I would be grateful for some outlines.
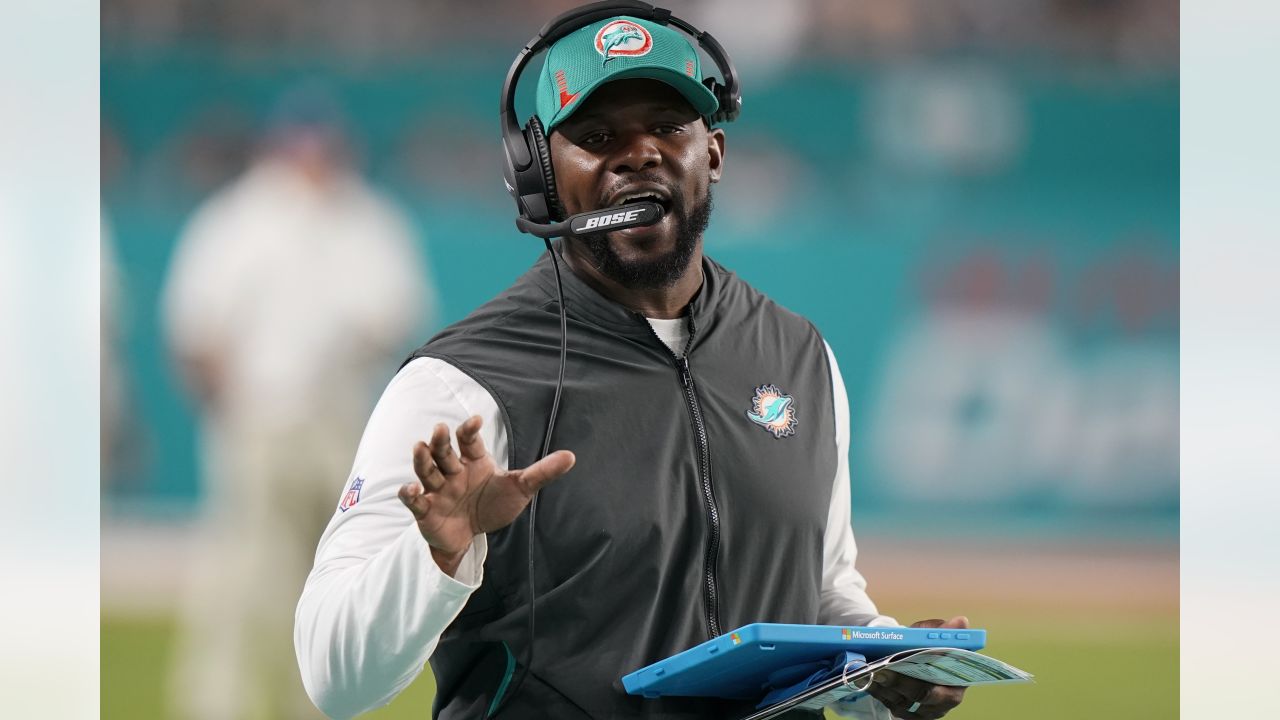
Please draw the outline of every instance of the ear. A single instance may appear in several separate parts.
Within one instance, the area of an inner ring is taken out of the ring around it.
[[[719,181],[722,173],[722,167],[725,149],[725,132],[720,128],[712,128],[707,131],[707,138],[710,172],[710,181],[714,183]]]

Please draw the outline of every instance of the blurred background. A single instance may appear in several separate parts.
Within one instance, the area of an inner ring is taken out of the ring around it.
[[[1179,5],[1159,0],[814,0],[791,2],[709,0],[668,5],[716,36],[734,57],[743,83],[744,112],[728,131],[727,166],[706,240],[707,253],[818,326],[838,355],[852,406],[853,513],[862,569],[882,610],[904,621],[963,614],[990,631],[990,653],[1038,675],[1035,686],[975,690],[951,718],[1175,718],[1178,680]],[[225,0],[104,0],[101,6],[102,357],[102,709],[104,717],[318,717],[298,705],[287,630],[315,542],[341,491],[366,414],[407,351],[500,291],[539,255],[541,244],[514,231],[512,203],[502,188],[496,95],[513,55],[544,22],[576,2],[383,0],[361,3]],[[429,671],[377,717],[424,717],[430,710]],[[253,656],[255,682],[225,667],[236,654]],[[518,108],[533,112],[527,82]],[[233,600],[256,591],[253,608]]]

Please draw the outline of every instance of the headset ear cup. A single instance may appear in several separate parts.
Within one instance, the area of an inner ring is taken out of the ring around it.
[[[713,95],[716,99],[718,104],[717,110],[712,115],[705,117],[710,126],[718,123],[723,113],[723,98],[719,83],[711,76],[703,78],[702,83]]]
[[[713,124],[732,121],[736,119],[740,111],[739,100],[732,96],[726,86],[712,77],[703,79],[703,84],[710,90],[717,100],[718,106],[717,111],[709,118]]]
[[[566,214],[558,196],[551,156],[551,152],[548,139],[541,122],[537,116],[532,116],[528,124],[528,133],[535,163],[540,167],[543,181],[543,190],[551,220],[556,221],[562,220]]]

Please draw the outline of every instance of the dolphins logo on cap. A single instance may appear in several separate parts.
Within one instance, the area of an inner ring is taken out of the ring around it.
[[[645,28],[634,22],[623,20],[616,20],[605,25],[597,32],[594,42],[596,50],[603,56],[602,67],[610,60],[617,57],[636,57],[648,54],[652,48],[652,38]]]

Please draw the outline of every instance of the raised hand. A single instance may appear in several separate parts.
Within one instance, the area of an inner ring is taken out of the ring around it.
[[[535,492],[566,473],[576,462],[571,451],[557,451],[521,470],[500,471],[478,435],[483,419],[473,416],[458,426],[456,433],[459,453],[455,453],[450,441],[448,426],[442,423],[435,426],[429,443],[419,442],[413,447],[413,464],[418,481],[404,484],[397,495],[414,515],[418,528],[430,547],[432,556],[443,571],[452,576],[475,535],[501,529],[514,521],[529,503]]]

